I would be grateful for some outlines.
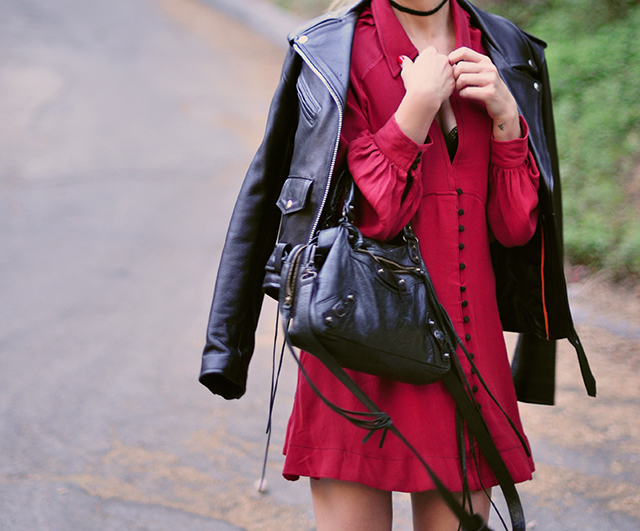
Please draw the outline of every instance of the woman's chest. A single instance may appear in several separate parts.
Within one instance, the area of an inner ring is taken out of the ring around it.
[[[492,123],[483,105],[477,102],[463,98],[454,91],[447,105],[440,114],[441,119],[433,119],[425,142],[430,147],[423,153],[422,174],[411,176],[422,180],[424,193],[447,191],[452,192],[462,188],[486,199],[490,159]],[[374,134],[394,115],[405,93],[404,85],[400,76],[396,78],[379,74],[369,75],[367,81],[362,86],[367,103],[366,116],[371,130]],[[445,137],[454,126],[457,131],[457,146],[454,153],[450,153]]]

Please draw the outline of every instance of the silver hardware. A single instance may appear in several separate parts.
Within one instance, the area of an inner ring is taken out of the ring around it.
[[[320,79],[331,95],[337,107],[339,121],[332,159],[328,173],[328,177],[321,204],[311,229],[310,233],[309,242],[313,239],[325,206],[329,193],[337,156],[339,146],[343,120],[343,109],[341,99],[329,82],[321,73],[313,63],[299,47],[294,43],[293,47],[309,67]],[[303,44],[309,39],[303,41],[302,37],[297,41]]]
[[[339,318],[345,316],[347,312],[345,305],[342,301],[341,301],[337,303],[332,307],[332,311],[335,316]]]
[[[331,316],[327,316],[326,318],[325,316],[325,324],[330,325],[333,323],[333,318]]]
[[[540,83],[536,82],[535,81],[533,85],[535,89],[535,90],[539,92],[541,91],[541,87]]]

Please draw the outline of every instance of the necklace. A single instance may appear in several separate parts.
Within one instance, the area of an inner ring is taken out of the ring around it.
[[[431,10],[427,11],[421,11],[412,9],[401,5],[397,3],[393,0],[389,0],[391,6],[402,12],[413,15],[420,16],[429,16],[434,14],[440,10],[447,2],[449,0],[443,0],[438,6]]]

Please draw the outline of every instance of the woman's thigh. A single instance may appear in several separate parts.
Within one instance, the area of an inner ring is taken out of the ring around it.
[[[457,518],[435,490],[417,493],[411,493],[414,531],[457,531],[459,522]],[[488,497],[485,492],[481,491],[471,493],[474,512],[481,515],[486,522],[488,521],[491,505],[490,495],[492,489],[487,489]],[[461,502],[462,497],[458,492],[453,495]]]
[[[390,492],[376,489],[357,483],[324,478],[319,480],[311,479],[311,490],[317,531],[392,531],[392,498]]]

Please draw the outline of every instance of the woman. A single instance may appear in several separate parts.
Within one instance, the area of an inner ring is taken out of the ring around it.
[[[235,209],[220,265],[200,380],[215,393],[233,399],[243,394],[261,300],[262,268],[266,262],[265,291],[273,296],[279,288],[279,262],[290,245],[307,241],[320,225],[335,169],[347,163],[360,192],[356,221],[365,235],[388,240],[411,221],[438,294],[492,393],[522,433],[501,326],[550,339],[568,337],[579,347],[568,308],[562,271],[559,227],[555,225],[557,167],[549,96],[541,44],[509,23],[457,0],[403,0],[402,4],[370,0],[315,21],[295,33],[269,117],[265,139],[247,175]],[[387,440],[381,449],[375,444],[361,445],[362,434],[326,408],[300,378],[286,437],[284,475],[289,479],[310,476],[318,530],[391,530],[391,490],[412,492],[414,529],[457,529],[457,521],[433,490],[433,484],[414,457],[398,440]],[[455,408],[443,385],[412,386],[352,372],[357,382],[392,419],[452,491],[464,490],[456,440]],[[528,480],[533,470],[533,462],[497,405],[489,399],[464,359],[463,368],[473,386],[495,443],[516,482]],[[467,473],[474,509],[487,519],[490,505],[488,490],[496,480],[481,455]],[[357,403],[314,357],[305,355],[302,361],[320,389],[343,408],[359,409]],[[577,348],[590,395],[596,392],[581,348]],[[491,253],[505,281],[496,288]],[[479,452],[468,445],[470,459]]]

